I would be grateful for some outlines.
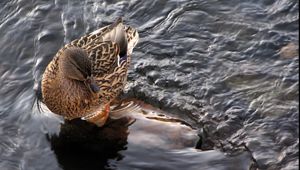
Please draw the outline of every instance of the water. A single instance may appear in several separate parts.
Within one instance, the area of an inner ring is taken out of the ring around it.
[[[0,135],[0,169],[73,169],[87,166],[91,163],[90,169],[109,165],[125,169],[160,168],[176,167],[211,169],[232,169],[233,162],[241,162],[239,169],[249,167],[249,153],[259,169],[298,169],[299,122],[299,54],[294,57],[283,57],[280,53],[281,49],[291,43],[298,45],[299,35],[299,3],[295,0],[269,1],[240,1],[234,0],[222,1],[218,0],[204,1],[173,0],[133,1],[67,0],[42,1],[12,0],[1,0],[0,5],[0,56]],[[141,39],[134,53],[125,97],[134,97],[167,111],[170,115],[180,118],[200,131],[202,143],[201,149],[209,151],[199,152],[193,147],[151,152],[131,146],[132,150],[120,150],[116,153],[126,156],[120,161],[116,161],[119,155],[113,155],[103,159],[105,163],[97,162],[98,153],[85,152],[90,159],[84,161],[80,155],[69,160],[66,152],[61,149],[56,150],[48,134],[60,134],[59,124],[61,120],[48,113],[39,113],[34,105],[42,73],[53,56],[62,45],[84,34],[110,23],[119,16],[123,16],[126,23],[139,29]],[[244,150],[235,157],[224,156],[219,150],[228,153]]]

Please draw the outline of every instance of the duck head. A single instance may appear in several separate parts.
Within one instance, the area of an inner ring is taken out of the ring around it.
[[[82,49],[77,47],[73,47],[64,50],[59,61],[59,66],[64,77],[70,79],[80,81],[84,83],[91,93],[97,93],[100,89],[98,85],[96,83],[94,79],[91,75],[91,62],[89,58],[88,59],[88,54]]]

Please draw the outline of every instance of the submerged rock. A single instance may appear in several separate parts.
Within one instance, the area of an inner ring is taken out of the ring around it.
[[[133,101],[124,101],[117,106],[112,110],[110,119],[107,124],[100,128],[88,122],[79,119],[68,121],[61,125],[60,133],[57,135],[49,135],[49,140],[60,164],[65,169],[92,169],[102,167],[105,169],[125,168],[126,169],[138,168],[163,169],[180,169],[180,167],[186,167],[189,169],[197,169],[204,166],[208,169],[220,168],[225,169],[236,167],[243,169],[249,169],[251,162],[251,157],[247,152],[236,156],[227,156],[217,150],[202,151],[198,148],[201,142],[197,130],[192,127],[186,122],[178,118],[169,116],[164,112],[140,101]]]
[[[107,123],[101,129],[87,122],[77,119],[69,121],[66,120],[64,124],[61,125],[60,133],[51,137],[51,140],[56,148],[66,144],[68,145],[72,143],[85,149],[89,149],[101,151],[108,148],[112,145],[114,149],[116,145],[124,145],[130,142],[130,144],[147,148],[174,149],[180,149],[189,147],[194,149],[199,139],[199,137],[196,129],[194,129],[187,123],[182,120],[168,116],[161,111],[139,101],[128,101],[130,102],[125,102],[114,108]],[[64,146],[63,149],[69,148],[68,146]]]
[[[279,52],[280,56],[283,58],[293,58],[299,56],[299,45],[291,42],[292,43],[287,44],[287,45],[282,47]]]

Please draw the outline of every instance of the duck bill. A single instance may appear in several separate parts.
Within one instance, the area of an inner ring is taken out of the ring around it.
[[[93,81],[90,85],[90,90],[95,93],[99,92],[100,90],[99,86],[94,82]]]
[[[96,93],[100,91],[100,89],[98,85],[97,85],[95,81],[92,77],[88,77],[85,81],[85,84],[89,90],[93,93]]]

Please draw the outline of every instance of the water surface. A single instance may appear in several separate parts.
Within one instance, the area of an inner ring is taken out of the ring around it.
[[[137,154],[136,150],[127,151],[128,156],[123,158],[120,164],[111,162],[110,165],[127,169],[147,167],[160,162],[174,162],[174,164],[160,163],[164,166],[192,168],[203,164],[202,169],[231,169],[226,162],[231,158],[218,151],[230,153],[240,150],[245,150],[238,157],[232,157],[232,161],[238,160],[249,153],[259,169],[298,169],[299,122],[299,54],[293,57],[281,57],[281,49],[291,43],[298,47],[299,33],[299,2],[295,0],[272,1],[268,0],[254,1],[222,0],[156,0],[152,1],[140,0],[114,0],[110,1],[94,0],[54,0],[50,1],[2,0],[0,4],[0,119],[0,170],[29,169],[67,169],[70,164],[54,149],[48,136],[49,132],[59,134],[58,119],[47,113],[40,114],[34,105],[42,73],[59,48],[70,41],[109,23],[122,15],[126,23],[139,29],[141,39],[133,54],[132,63],[129,72],[129,80],[124,97],[134,97],[158,107],[188,123],[201,132],[203,146],[200,147],[208,152],[199,152],[191,148],[177,150],[152,152],[144,157]],[[83,162],[84,167],[97,160],[91,152],[86,153],[92,161]],[[80,162],[84,160],[80,156],[70,162]],[[114,155],[107,159],[116,160],[117,156]],[[97,167],[108,165],[99,163]]]

